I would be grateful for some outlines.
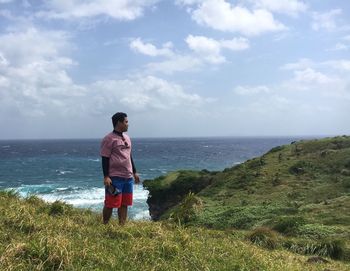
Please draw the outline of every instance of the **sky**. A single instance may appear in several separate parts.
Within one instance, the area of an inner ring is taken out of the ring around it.
[[[249,136],[321,136],[350,134],[350,15],[350,1],[334,0],[123,0],[0,0],[0,139],[100,138],[112,130],[111,116],[119,111],[128,113],[130,136],[135,137]]]

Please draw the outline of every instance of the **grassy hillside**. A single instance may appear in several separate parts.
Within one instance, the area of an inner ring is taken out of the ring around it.
[[[350,259],[349,247],[350,243],[350,137],[344,136],[317,140],[295,142],[289,145],[275,147],[263,156],[249,160],[235,167],[226,169],[222,172],[195,171],[179,171],[144,183],[150,191],[151,196],[148,201],[153,218],[178,220],[189,225],[204,226],[208,228],[252,230],[262,228],[278,232],[282,237],[281,245],[287,249],[301,253],[318,253],[327,246],[331,247],[339,245],[342,255],[334,256],[339,258]]]
[[[350,270],[350,264],[323,258],[310,258],[286,251],[285,249],[273,246],[276,236],[270,236],[268,242],[260,238],[256,232],[229,230],[224,231],[194,227],[184,227],[180,225],[168,222],[128,222],[125,227],[119,227],[115,220],[107,226],[102,225],[100,216],[91,212],[72,208],[71,206],[58,202],[48,204],[33,196],[26,199],[21,199],[14,193],[1,191],[0,196],[0,270],[137,270],[240,270],[279,270],[293,271],[302,270]]]

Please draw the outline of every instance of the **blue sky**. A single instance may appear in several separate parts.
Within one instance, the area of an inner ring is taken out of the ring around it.
[[[129,134],[134,137],[244,136],[335,135],[350,134],[350,16],[350,2],[337,0],[239,0],[177,0],[173,1],[157,0],[54,0],[50,1],[0,0],[0,139],[21,138],[99,138],[111,130],[111,116],[118,111],[127,112],[130,123]]]

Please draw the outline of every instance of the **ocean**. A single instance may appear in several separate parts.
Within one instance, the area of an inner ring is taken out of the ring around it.
[[[49,202],[60,200],[80,208],[88,208],[94,211],[101,212],[103,205],[104,195],[103,178],[99,153],[100,139],[74,139],[70,140],[0,140],[0,189],[12,189],[18,192],[23,197],[34,194]],[[207,170],[216,171],[230,167],[262,154],[274,147],[290,143],[301,138],[293,137],[213,137],[209,138],[133,138],[133,158],[140,176],[142,180],[154,178],[179,169]],[[134,204],[129,210],[129,218],[137,220],[150,218],[146,201],[148,196],[148,191],[144,189],[142,185],[134,185]]]

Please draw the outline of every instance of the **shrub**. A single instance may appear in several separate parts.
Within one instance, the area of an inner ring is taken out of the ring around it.
[[[296,175],[300,175],[306,173],[306,169],[305,169],[307,165],[308,164],[304,161],[299,161],[293,165],[289,168],[289,172],[292,174]]]
[[[256,228],[255,230],[250,233],[247,237],[253,244],[269,249],[274,249],[277,247],[278,241],[277,235],[275,232],[268,228]]]
[[[273,228],[275,230],[283,234],[290,235],[296,234],[298,230],[299,226],[306,224],[304,218],[300,217],[297,217],[291,216],[289,217],[283,217],[279,219]]]
[[[299,226],[298,231],[298,236],[301,236],[309,238],[316,239],[325,238],[336,234],[339,230],[339,228],[334,226],[329,226],[321,224],[307,224]]]
[[[273,148],[267,153],[274,153],[280,151],[284,149],[284,146],[277,146]]]
[[[265,161],[262,157],[260,158],[255,158],[249,161],[248,163],[248,167],[251,169],[255,169],[260,167],[264,165],[265,165]]]
[[[36,195],[31,195],[27,196],[25,200],[29,203],[33,205],[39,207],[37,206],[42,205],[46,202],[44,200],[40,198]]]
[[[50,206],[49,211],[49,215],[53,216],[57,216],[65,214],[72,210],[72,206],[69,205],[63,202],[59,201],[54,201]]]
[[[202,208],[203,204],[201,199],[194,194],[194,193],[190,192],[175,209],[175,211],[170,215],[171,219],[174,219],[179,222],[183,223],[187,223],[194,219],[196,216],[198,211]]]
[[[306,240],[288,240],[282,245],[289,250],[300,254],[313,255],[324,256],[329,257],[333,259],[343,259],[346,253],[345,243],[341,240],[329,240],[325,239],[320,241]]]
[[[344,164],[345,168],[350,169],[350,158],[346,159]]]
[[[1,196],[6,197],[13,198],[17,198],[19,197],[19,193],[14,189],[7,189],[5,190],[1,190],[0,193],[0,198]]]

